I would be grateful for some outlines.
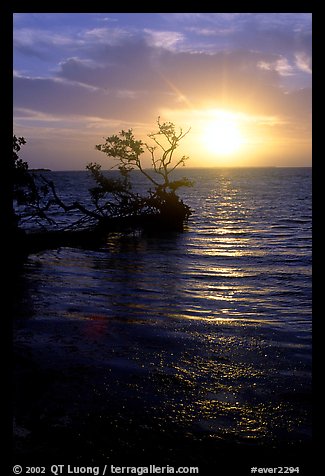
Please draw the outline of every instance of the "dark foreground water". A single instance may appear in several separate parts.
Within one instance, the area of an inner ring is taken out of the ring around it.
[[[15,300],[15,329],[16,369],[14,381],[15,461],[44,462],[53,464],[82,462],[175,464],[212,468],[210,474],[249,474],[248,466],[236,459],[236,452],[251,456],[251,467],[260,448],[283,452],[281,461],[262,461],[261,466],[298,466],[302,454],[308,450],[311,437],[311,170],[301,168],[285,169],[219,169],[185,170],[187,177],[195,179],[195,186],[182,192],[183,199],[194,209],[185,233],[109,235],[105,247],[95,250],[61,248],[29,256],[18,279]],[[87,180],[86,173],[51,173],[68,197],[81,192]],[[229,464],[228,472],[218,472],[226,457]],[[231,473],[231,465],[241,465],[243,472]]]

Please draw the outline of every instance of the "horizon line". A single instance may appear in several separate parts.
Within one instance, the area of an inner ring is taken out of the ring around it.
[[[194,166],[190,167],[186,167],[186,170],[215,169],[279,169],[292,168],[290,169],[299,168],[312,168],[312,165],[300,166],[302,165],[290,165],[278,166],[280,165],[272,166],[239,166],[223,165],[225,166],[219,165],[221,166],[204,166],[196,167]],[[37,171],[48,172],[89,172],[85,169],[54,169],[39,167],[28,168],[29,171],[33,172]],[[112,171],[118,171],[118,169],[110,168],[106,169],[102,168],[101,170],[105,172]],[[151,171],[153,169],[148,167],[143,169]],[[137,171],[137,168],[132,170]]]

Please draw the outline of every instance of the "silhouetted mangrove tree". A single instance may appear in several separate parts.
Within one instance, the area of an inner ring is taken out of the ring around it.
[[[134,137],[132,129],[107,137],[104,144],[96,145],[96,149],[104,153],[115,161],[111,169],[118,169],[118,177],[105,173],[97,162],[86,165],[96,185],[89,189],[90,201],[88,205],[77,201],[67,203],[61,198],[53,181],[46,175],[29,171],[28,164],[19,158],[18,153],[26,141],[23,137],[18,138],[14,135],[12,178],[13,182],[12,193],[13,204],[12,209],[12,218],[16,228],[16,235],[29,250],[73,244],[88,245],[92,241],[96,242],[106,233],[111,230],[139,227],[163,230],[180,230],[192,211],[179,197],[176,192],[181,187],[194,185],[186,177],[176,180],[172,178],[173,171],[180,166],[184,166],[188,156],[177,157],[174,153],[180,142],[190,131],[177,130],[172,122],[161,123],[158,117],[158,131],[148,135],[154,145],[150,145]],[[70,214],[76,212],[78,216],[68,227],[59,228],[51,213],[54,207]],[[131,179],[131,173],[135,170],[139,171],[146,180],[149,188],[145,194],[135,191]],[[32,222],[40,227],[42,231],[35,233],[23,232],[19,224]],[[146,151],[151,157],[151,169],[146,169],[143,164],[143,155]]]

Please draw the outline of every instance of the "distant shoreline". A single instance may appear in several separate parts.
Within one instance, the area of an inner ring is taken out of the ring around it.
[[[273,169],[312,169],[312,166],[215,166],[213,167],[187,167],[185,171],[198,170],[217,170],[215,169],[223,170],[227,169],[228,170],[234,170],[238,169],[242,170],[247,169],[247,170],[258,169],[264,170]],[[88,172],[84,169],[58,169],[36,168],[28,169],[32,172],[38,171],[55,172]],[[112,169],[103,169],[104,172],[112,171]],[[151,170],[151,168],[146,168],[143,170]],[[118,173],[118,168],[114,170]]]
[[[38,171],[45,172],[52,172],[53,170],[46,168],[32,168],[28,170],[31,172],[40,172]]]

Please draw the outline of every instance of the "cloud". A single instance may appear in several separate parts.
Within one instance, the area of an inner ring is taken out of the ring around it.
[[[292,65],[290,64],[288,59],[283,57],[281,57],[276,59],[272,62],[260,61],[257,66],[264,70],[271,71],[276,71],[281,76],[292,76],[294,73],[294,69]]]
[[[183,34],[178,32],[172,31],[163,31],[148,29],[144,29],[144,32],[147,37],[148,44],[160,48],[165,48],[171,50],[175,50],[175,47],[184,41],[185,38]]]
[[[30,55],[45,59],[55,54],[51,49],[63,48],[68,49],[72,48],[74,50],[83,46],[84,42],[82,39],[74,38],[69,35],[64,35],[41,29],[22,28],[15,31],[14,36],[14,49],[26,55]]]
[[[143,121],[149,117],[157,117],[160,106],[165,104],[172,108],[177,100],[167,91],[136,91],[128,89],[116,88],[110,90],[101,88],[88,87],[75,81],[58,80],[50,78],[46,79],[35,79],[19,77],[14,77],[14,102],[17,108],[31,110],[46,114],[70,117],[75,116],[91,117],[129,121]]]
[[[130,31],[120,28],[113,28],[103,27],[101,28],[95,28],[87,30],[80,34],[83,41],[89,44],[96,44],[100,43],[110,45],[115,45],[121,42],[125,39],[132,37],[132,33]]]
[[[82,22],[69,30],[68,22],[56,30],[50,25],[48,29],[21,25],[15,32],[15,59],[14,96],[16,124],[34,134],[43,128],[54,139],[61,134],[67,137],[70,133],[77,139],[79,133],[88,138],[89,144],[96,143],[97,133],[112,133],[133,124],[144,129],[144,124],[152,124],[161,112],[183,111],[181,117],[193,118],[193,111],[223,109],[265,119],[262,127],[271,128],[306,137],[310,131],[311,115],[311,33],[306,16],[262,14],[185,14],[161,14],[163,22],[158,25],[128,27],[120,20],[125,18],[118,15],[118,24],[113,24],[117,18],[94,15],[92,23]]]
[[[304,52],[299,52],[295,54],[296,64],[299,69],[304,72],[311,74],[312,72],[312,67],[311,56]]]
[[[106,44],[103,50],[98,49],[93,56],[93,64],[88,64],[78,58],[70,58],[60,63],[60,69],[58,72],[58,77],[106,89],[126,89],[139,90],[156,88],[161,89],[162,85],[159,82],[159,78],[154,69],[154,64],[152,60],[153,50],[143,42],[137,42],[129,41],[115,47]]]
[[[191,33],[195,33],[197,36],[210,37],[223,37],[231,35],[235,32],[236,32],[236,27],[234,26],[230,26],[226,28],[224,27],[189,27],[185,30]]]
[[[104,49],[98,48],[97,55],[91,59],[72,57],[65,60],[60,63],[56,78],[39,79],[15,78],[15,101],[19,107],[44,111],[54,111],[104,117],[124,117],[128,115],[135,118],[145,112],[152,114],[161,107],[179,107],[180,102],[186,107],[201,107],[205,102],[223,107],[252,109],[256,114],[260,111],[272,114],[280,112],[289,116],[292,108],[296,111],[281,87],[281,78],[295,74],[295,69],[285,57],[249,51],[220,52],[213,54],[203,53],[177,52],[147,44],[143,39],[135,42],[125,38],[120,44],[106,45]],[[307,68],[305,56],[299,56],[299,69]]]
[[[103,22],[112,22],[114,23],[118,21],[117,18],[109,17],[101,17],[96,19],[98,20],[96,21]]]
[[[18,53],[22,55],[33,56],[46,61],[65,58],[71,56],[75,56],[87,60],[91,60],[93,56],[100,54],[105,46],[110,46],[119,44],[126,40],[133,38],[134,34],[132,30],[116,27],[106,26],[98,28],[62,28],[60,32],[50,27],[48,29],[32,28],[27,27],[15,29],[13,42],[16,55]]]

